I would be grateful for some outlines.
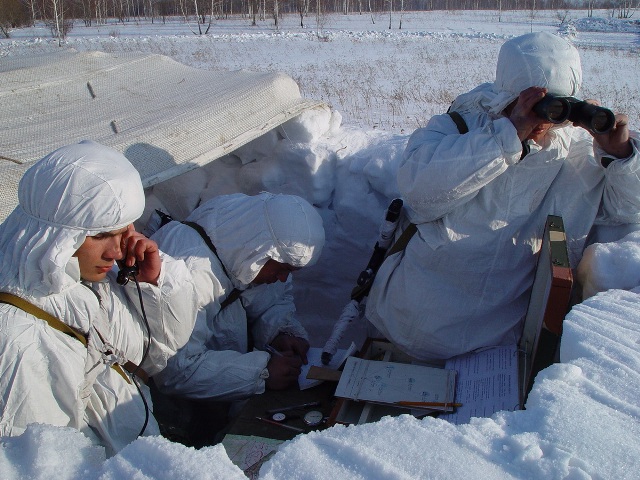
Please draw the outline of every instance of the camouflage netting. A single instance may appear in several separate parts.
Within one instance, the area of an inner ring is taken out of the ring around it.
[[[229,72],[208,71],[186,66],[162,55],[144,54],[108,54],[99,52],[73,53],[66,52],[57,55],[5,58],[0,66],[0,125],[0,176],[2,184],[0,195],[0,222],[8,215],[17,203],[17,182],[28,165],[61,146],[89,139],[111,146],[125,154],[140,172],[144,186],[148,187],[210,162],[230,152],[308,109],[325,107],[321,102],[303,99],[295,82],[283,73]]]

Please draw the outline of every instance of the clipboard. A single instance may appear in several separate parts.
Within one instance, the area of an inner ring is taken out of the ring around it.
[[[342,425],[359,424],[377,421],[386,416],[397,416],[403,414],[412,414],[419,417],[435,413],[439,411],[431,408],[418,408],[402,405],[371,401],[358,400],[350,398],[336,397],[336,401],[328,420],[327,425],[344,424]],[[387,362],[396,362],[410,364],[414,359],[400,350],[386,339],[367,338],[360,352],[360,358],[368,360]]]

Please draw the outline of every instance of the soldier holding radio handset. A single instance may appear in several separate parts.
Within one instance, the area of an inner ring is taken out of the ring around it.
[[[158,435],[159,428],[152,414],[148,389],[144,384],[145,374],[154,375],[164,368],[168,360],[188,339],[193,328],[195,313],[195,285],[185,263],[160,252],[156,243],[135,231],[132,224],[143,213],[145,198],[138,172],[121,153],[91,141],[62,147],[32,165],[22,177],[18,190],[19,204],[0,226],[0,371],[12,373],[0,376],[0,436],[20,436],[33,422],[77,428],[112,455],[141,435]],[[118,282],[116,262],[121,262],[123,274]],[[118,285],[134,279],[135,287]]]

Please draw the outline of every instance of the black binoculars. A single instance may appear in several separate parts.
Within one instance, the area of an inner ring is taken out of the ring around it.
[[[591,104],[572,97],[555,96],[548,94],[533,106],[533,110],[538,116],[553,123],[562,123],[568,120],[581,125],[596,133],[605,133],[614,127],[616,121],[614,113],[609,109]]]

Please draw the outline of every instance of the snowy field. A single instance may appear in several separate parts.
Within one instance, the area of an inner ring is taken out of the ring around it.
[[[310,118],[286,125],[283,130],[308,136],[307,146],[275,147],[262,138],[238,151],[239,158],[256,158],[249,175],[255,182],[248,190],[271,187],[273,178],[298,178],[297,192],[317,204],[325,221],[328,241],[319,264],[295,274],[297,308],[315,346],[322,346],[345,303],[359,271],[366,265],[385,206],[396,194],[394,172],[409,134],[434,114],[444,112],[455,96],[493,78],[498,49],[506,39],[532,31],[559,33],[572,40],[581,52],[584,74],[583,97],[599,99],[603,105],[629,114],[632,129],[640,128],[639,69],[640,24],[611,20],[605,10],[588,19],[584,12],[568,12],[569,23],[561,25],[558,11],[540,12],[443,12],[405,13],[399,30],[400,14],[387,15],[330,15],[317,26],[313,16],[302,29],[296,15],[284,17],[277,32],[270,20],[251,28],[249,18],[217,20],[208,36],[193,35],[194,26],[180,21],[149,24],[115,24],[87,28],[78,23],[61,48],[41,27],[12,31],[12,38],[0,40],[0,70],[4,57],[46,54],[62,50],[159,53],[197,68],[223,70],[283,71],[298,81],[304,96],[328,102],[338,113],[331,119]],[[640,465],[640,402],[637,395],[640,385],[640,301],[632,289],[640,285],[638,239],[593,255],[605,273],[600,285],[624,288],[596,295],[573,309],[566,320],[561,363],[540,373],[524,412],[504,412],[457,427],[438,419],[416,420],[408,415],[358,427],[340,427],[300,436],[285,445],[261,470],[260,478],[414,479],[418,478],[551,479],[637,479]],[[3,438],[0,447],[0,478],[120,479],[245,478],[230,461],[221,445],[197,451],[157,438],[139,439],[113,458],[105,459],[104,452],[72,429],[38,426],[15,438]],[[243,189],[240,183],[229,182],[229,168],[237,168],[229,158],[214,162],[207,172],[216,181],[207,185],[207,195]],[[363,329],[361,324],[352,330],[348,339],[362,340]],[[175,189],[190,182],[188,177],[169,184]],[[334,122],[342,115],[342,124],[338,129]]]
[[[533,31],[563,32],[568,34],[581,49],[585,79],[583,89],[586,97],[599,99],[610,108],[628,113],[634,126],[640,124],[640,106],[637,73],[640,69],[638,53],[640,26],[610,19],[607,11],[595,12],[600,18],[587,19],[582,11],[570,11],[566,19],[573,19],[573,24],[560,25],[559,14],[564,12],[549,11],[537,12],[532,19],[529,12],[506,12],[476,11],[405,13],[402,17],[402,29],[398,29],[400,14],[393,14],[390,30],[388,13],[374,16],[353,14],[326,16],[318,29],[314,15],[310,16],[304,29],[299,27],[299,18],[295,15],[283,17],[279,31],[275,31],[272,19],[251,27],[248,17],[214,21],[209,35],[195,36],[196,26],[174,21],[163,24],[158,20],[152,25],[111,23],[97,27],[85,27],[80,23],[76,24],[63,47],[59,47],[46,28],[15,30],[10,40],[0,40],[0,62],[3,55],[28,55],[70,48],[80,51],[94,50],[114,53],[128,51],[160,53],[188,65],[209,69],[231,70],[280,71],[287,73],[299,83],[303,96],[329,102],[343,115],[346,124],[398,133],[409,133],[433,115],[442,112],[457,95],[493,78],[498,49],[505,39]]]

